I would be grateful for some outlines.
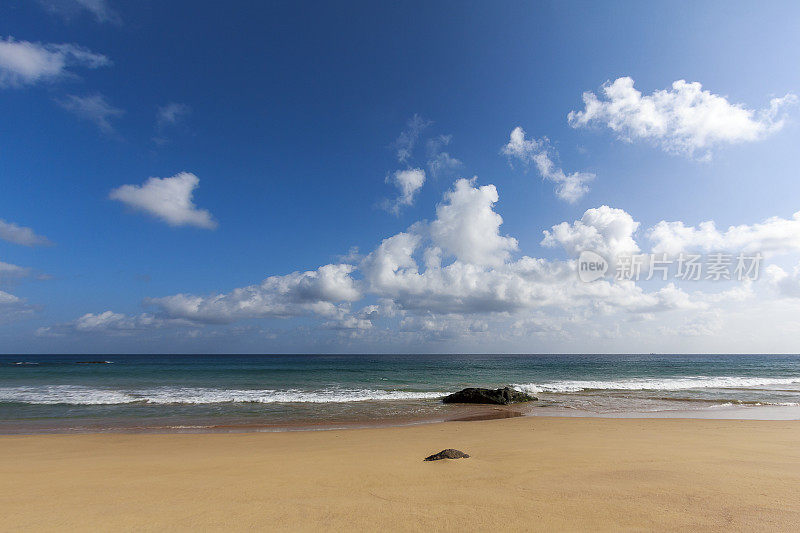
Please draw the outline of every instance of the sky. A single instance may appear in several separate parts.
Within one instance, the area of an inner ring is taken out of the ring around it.
[[[74,0],[10,1],[0,5],[0,353],[393,353],[796,352],[800,329],[800,197],[796,156],[800,135],[800,9],[796,2],[675,2],[655,5],[638,2],[227,2]],[[589,282],[580,274],[589,257],[605,271]],[[702,269],[696,279],[687,275],[687,261]]]

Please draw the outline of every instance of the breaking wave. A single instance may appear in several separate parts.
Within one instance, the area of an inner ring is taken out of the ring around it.
[[[224,389],[183,387],[167,387],[139,390],[123,390],[101,389],[71,385],[55,385],[31,387],[0,387],[0,402],[33,404],[106,405],[139,403],[146,404],[205,404],[228,403],[340,403],[370,401],[431,399],[445,396],[446,392],[432,392],[362,389],[326,389],[315,391],[305,391],[297,389],[279,390]]]
[[[800,377],[784,378],[720,376],[716,377],[706,376],[696,376],[680,378],[641,378],[626,380],[612,380],[608,381],[592,380],[566,380],[542,383],[513,384],[514,388],[520,391],[534,394],[544,392],[562,393],[604,390],[662,390],[666,391],[700,389],[717,389],[732,388],[751,389],[757,387],[765,387],[780,385],[800,384]]]

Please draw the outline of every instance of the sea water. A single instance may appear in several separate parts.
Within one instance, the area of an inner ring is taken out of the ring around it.
[[[800,355],[583,355],[108,355],[87,357],[79,355],[0,355],[0,433],[111,431],[169,431],[319,429],[376,425],[395,425],[430,421],[525,415],[622,416],[666,416],[800,419]],[[468,386],[497,387],[509,385],[539,397],[538,401],[508,408],[474,407],[441,404],[441,396]]]

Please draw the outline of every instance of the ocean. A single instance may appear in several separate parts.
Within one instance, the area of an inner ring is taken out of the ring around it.
[[[411,424],[447,420],[462,420],[515,416],[616,416],[800,419],[800,355],[684,355],[626,354],[622,355],[97,355],[0,355],[0,434],[28,433],[122,431],[270,431]],[[467,386],[496,387],[508,385],[535,395],[539,401],[507,407],[444,405],[439,398]]]

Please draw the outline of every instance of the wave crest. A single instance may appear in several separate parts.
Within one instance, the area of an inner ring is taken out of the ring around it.
[[[326,389],[315,391],[305,391],[297,389],[280,390],[222,389],[186,387],[166,387],[142,390],[122,390],[100,389],[71,385],[54,385],[35,387],[10,387],[0,388],[0,402],[33,404],[106,405],[139,403],[148,404],[204,404],[227,403],[343,403],[365,401],[432,399],[444,396],[446,392],[433,392],[363,389]]]
[[[717,376],[696,376],[680,378],[641,378],[626,380],[611,380],[607,381],[593,380],[564,380],[540,384],[534,383],[512,385],[515,389],[532,394],[544,392],[560,393],[599,390],[686,390],[690,389],[747,388],[778,385],[800,384],[800,377],[784,378],[754,377]]]

